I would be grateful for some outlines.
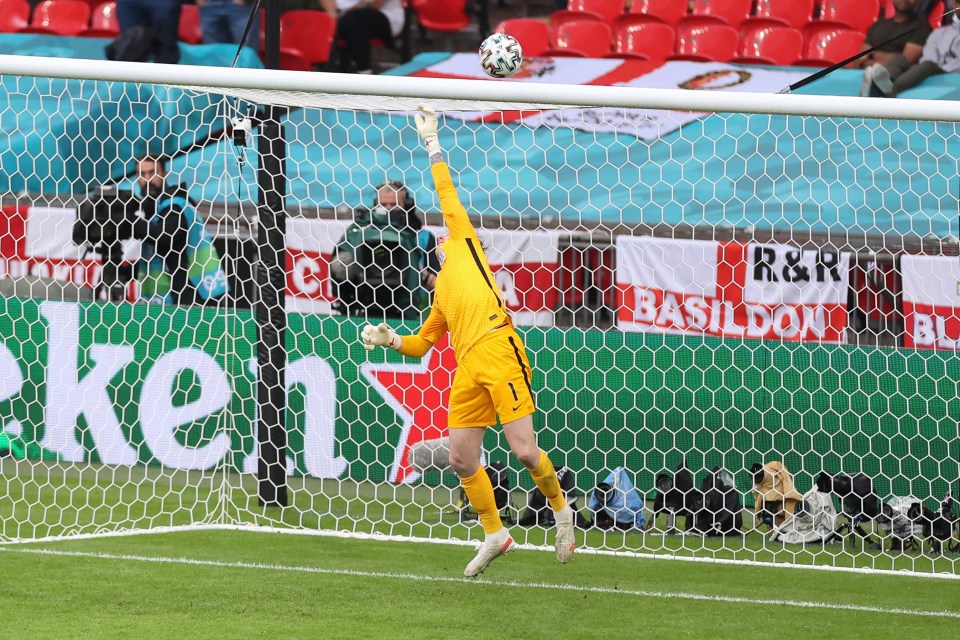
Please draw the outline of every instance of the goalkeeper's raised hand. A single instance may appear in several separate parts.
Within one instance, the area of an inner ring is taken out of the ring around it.
[[[365,349],[372,350],[378,346],[391,348],[395,350],[400,348],[402,342],[398,334],[394,331],[386,323],[382,322],[376,326],[368,324],[361,330],[361,340]]]
[[[435,111],[430,105],[424,104],[419,104],[419,113],[414,116],[415,123],[419,134],[423,140],[427,149],[428,153],[431,157],[436,153],[441,153],[442,149],[438,140],[438,120]]]

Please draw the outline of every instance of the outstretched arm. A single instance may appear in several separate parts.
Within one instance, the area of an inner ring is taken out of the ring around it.
[[[448,167],[443,156],[443,152],[438,140],[438,122],[434,109],[428,105],[420,104],[420,114],[415,115],[415,121],[418,131],[426,146],[431,164],[431,169],[445,223],[452,239],[477,238],[476,234],[468,215],[458,196]]]
[[[368,324],[363,329],[361,333],[361,340],[366,350],[373,350],[376,346],[389,347],[403,355],[417,358],[421,357],[438,342],[447,329],[447,325],[443,316],[434,308],[416,335],[400,336],[384,322],[376,326]]]

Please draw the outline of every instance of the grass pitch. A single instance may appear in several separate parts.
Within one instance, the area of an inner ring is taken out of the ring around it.
[[[561,567],[550,552],[522,549],[498,561],[478,580],[464,579],[461,572],[473,554],[472,546],[271,533],[256,529],[187,531],[26,543],[24,539],[199,523],[240,522],[280,528],[477,540],[480,527],[461,524],[449,514],[449,489],[291,478],[291,507],[267,512],[256,506],[256,479],[225,473],[174,472],[153,468],[113,468],[100,465],[65,466],[3,459],[0,466],[0,635],[0,639],[191,638],[564,638],[771,638],[955,638],[960,624],[960,580],[696,562],[578,553],[571,564]],[[882,554],[842,545],[814,548],[771,544],[758,533],[727,540],[600,531],[578,532],[578,541],[609,550],[675,556],[957,573],[957,555]],[[515,538],[531,546],[550,543],[549,530],[512,528]]]
[[[851,638],[955,638],[960,618],[960,581],[763,567],[753,567],[581,554],[562,567],[550,553],[523,549],[496,561],[479,580],[463,579],[462,569],[473,553],[470,547],[263,533],[252,531],[200,531],[0,546],[0,638],[325,638],[608,638],[633,637],[676,638]]]

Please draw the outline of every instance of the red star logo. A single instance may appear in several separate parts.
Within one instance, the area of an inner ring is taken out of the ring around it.
[[[446,434],[449,396],[457,360],[446,336],[416,364],[377,364],[367,363],[361,366],[361,372],[403,420],[403,425],[390,475],[390,482],[412,482],[420,476],[409,464],[410,445],[442,437]]]

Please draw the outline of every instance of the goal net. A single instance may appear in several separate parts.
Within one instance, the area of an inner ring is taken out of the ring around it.
[[[0,543],[193,527],[243,527],[470,544],[483,534],[448,464],[447,406],[457,359],[444,339],[419,362],[386,350],[367,352],[358,340],[363,324],[385,320],[399,332],[415,333],[430,303],[436,266],[429,248],[443,225],[429,167],[410,114],[424,100],[440,112],[440,137],[462,201],[484,234],[491,271],[531,356],[539,443],[557,467],[580,515],[578,539],[584,550],[704,559],[956,574],[960,438],[960,264],[957,257],[960,111],[955,103],[774,94],[797,74],[709,65],[676,90],[388,77],[375,78],[43,60],[1,56],[0,132]],[[537,548],[552,545],[549,510],[537,509],[533,482],[512,456],[498,427],[484,439],[483,460],[505,492],[501,511],[517,541]],[[277,490],[264,507],[265,482]]]

